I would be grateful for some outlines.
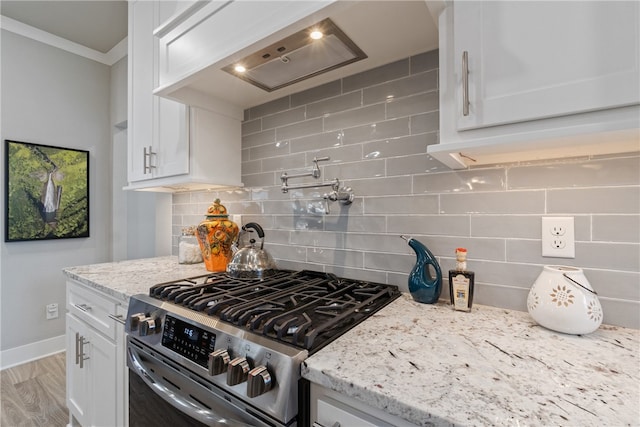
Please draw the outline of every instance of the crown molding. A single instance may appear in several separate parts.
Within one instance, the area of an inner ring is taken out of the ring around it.
[[[31,39],[66,51],[106,65],[111,66],[127,55],[127,39],[126,37],[107,53],[103,53],[60,37],[25,24],[5,16],[0,16],[0,28]]]

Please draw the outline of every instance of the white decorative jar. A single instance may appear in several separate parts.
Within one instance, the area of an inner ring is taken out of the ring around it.
[[[587,334],[593,332],[602,324],[603,312],[596,293],[591,286],[581,268],[562,266],[544,266],[543,270],[530,289],[527,300],[527,309],[531,316],[539,325],[555,331],[570,334]]]

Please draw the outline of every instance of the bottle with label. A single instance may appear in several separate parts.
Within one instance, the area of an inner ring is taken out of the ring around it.
[[[464,248],[456,248],[456,268],[449,271],[449,283],[451,304],[455,310],[471,312],[474,291],[474,272],[467,270],[466,262],[467,250]]]

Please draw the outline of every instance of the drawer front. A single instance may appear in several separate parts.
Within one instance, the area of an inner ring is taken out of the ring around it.
[[[87,288],[86,286],[73,282],[67,282],[67,308],[69,312],[84,321],[111,340],[115,342],[116,336],[116,325],[120,318],[124,319],[126,313],[123,314],[122,305],[109,297]]]

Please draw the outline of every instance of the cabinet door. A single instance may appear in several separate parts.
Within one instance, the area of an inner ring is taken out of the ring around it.
[[[84,362],[84,369],[87,369],[89,386],[90,415],[89,422],[91,426],[117,426],[117,407],[116,400],[118,397],[116,391],[116,360],[117,354],[116,349],[116,345],[89,327],[87,332],[88,342],[84,351],[86,359]]]
[[[113,426],[122,424],[116,422],[117,413],[116,372],[117,360],[116,345],[73,315],[67,313],[66,317],[67,339],[67,405],[72,416],[83,426]]]
[[[454,17],[454,69],[459,130],[470,129],[631,105],[640,103],[640,2],[523,2],[493,1],[479,2],[455,1],[453,5]],[[467,116],[462,115],[463,105],[463,52],[468,52],[469,112]]]
[[[66,402],[71,415],[83,426],[88,425],[89,415],[89,383],[86,368],[81,369],[77,361],[77,354],[79,354],[79,346],[76,345],[76,337],[80,337],[86,334],[87,326],[74,316],[66,314],[66,339],[67,343],[66,362]]]
[[[153,35],[154,29],[161,18],[160,3],[155,1],[137,1],[129,3],[129,85],[128,180],[132,182],[189,173],[189,152],[188,111],[187,106],[171,100],[158,97],[152,94],[158,80],[158,41]]]
[[[154,71],[153,66],[153,50],[154,46],[152,32],[154,27],[153,22],[153,2],[141,1],[129,2],[128,63],[128,70],[129,78],[128,82],[129,100],[128,123],[128,180],[132,182],[152,178],[151,172],[148,167],[150,159],[143,154],[153,146],[153,119],[154,101],[152,96]]]
[[[155,110],[153,126],[154,132],[154,153],[152,160],[154,167],[153,174],[154,178],[171,176],[189,173],[189,164],[190,146],[188,123],[188,109],[186,105],[167,99],[154,96]]]
[[[120,318],[122,322],[117,322],[115,330],[116,334],[116,346],[117,352],[115,360],[116,368],[115,367],[116,390],[116,414],[118,422],[115,425],[127,426],[129,417],[128,404],[129,391],[128,380],[129,371],[126,365],[126,339],[125,326],[124,322],[127,314],[127,306],[121,305],[117,307],[116,316]]]

